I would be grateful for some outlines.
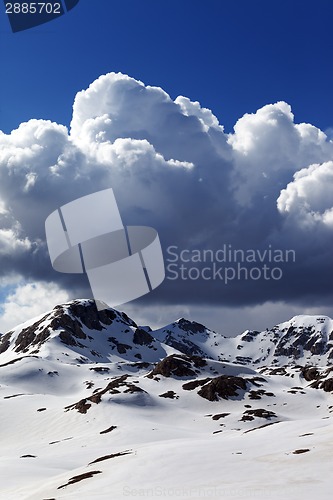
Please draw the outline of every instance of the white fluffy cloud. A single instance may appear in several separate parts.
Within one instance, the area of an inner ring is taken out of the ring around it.
[[[31,250],[31,243],[27,237],[20,239],[17,233],[14,229],[0,229],[0,255],[7,255],[10,253],[15,254],[19,253],[28,252]]]
[[[311,165],[307,168],[302,169],[294,174],[294,180],[288,184],[286,188],[282,190],[277,202],[278,209],[282,212],[294,217],[301,225],[312,226],[321,223],[333,229],[333,161],[320,164],[315,164]]]
[[[5,332],[17,325],[22,323],[51,309],[56,305],[68,301],[69,295],[65,291],[60,289],[55,283],[49,283],[38,282],[34,283],[28,283],[21,285],[17,285],[14,290],[7,296],[5,301],[1,307],[2,312],[0,319],[0,332]]]
[[[248,204],[256,197],[276,197],[293,173],[302,168],[306,167],[312,163],[329,161],[333,156],[333,144],[322,131],[312,125],[304,123],[298,124],[294,122],[294,116],[289,105],[284,102],[278,102],[263,107],[253,114],[246,114],[238,120],[234,128],[235,133],[229,135],[229,143],[233,148],[235,160],[234,182],[238,193],[238,201],[242,204]]]
[[[285,247],[291,242],[299,257],[293,269],[294,286],[289,289],[288,300],[305,293],[302,280],[297,284],[314,252],[317,260],[313,272],[313,293],[328,293],[321,279],[329,280],[327,255],[321,252],[330,245],[333,227],[332,171],[333,143],[321,130],[309,124],[296,123],[290,106],[283,102],[268,105],[239,119],[232,134],[226,134],[214,113],[181,95],[174,101],[161,88],[146,86],[141,82],[122,74],[110,73],[99,78],[76,95],[70,131],[62,125],[43,120],[31,120],[9,134],[0,133],[0,275],[5,277],[15,273],[28,280],[57,282],[59,286],[73,291],[75,287],[87,290],[85,282],[54,272],[50,264],[45,243],[44,224],[46,217],[56,208],[83,195],[109,187],[113,188],[125,224],[151,225],[158,230],[164,247],[171,245],[207,248],[217,248],[229,243],[239,247],[263,248],[271,243]],[[249,283],[236,283],[227,288],[216,282],[184,283],[163,284],[165,292],[157,292],[158,301],[179,304],[195,301],[205,303],[251,304],[286,299],[286,283],[264,283],[254,289]],[[316,245],[311,244],[314,229],[316,234]]]

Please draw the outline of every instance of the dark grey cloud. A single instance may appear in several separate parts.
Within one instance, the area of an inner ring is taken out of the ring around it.
[[[284,301],[308,304],[322,304],[331,302],[333,270],[331,254],[333,231],[333,144],[322,131],[309,124],[296,124],[289,104],[281,102],[263,107],[254,114],[245,115],[237,123],[233,134],[226,134],[213,113],[184,97],[179,97],[174,101],[160,88],[150,87],[125,75],[111,73],[101,77],[76,95],[70,131],[59,124],[33,119],[8,135],[0,133],[0,272],[4,281],[17,274],[22,279],[56,283],[71,296],[92,296],[85,277],[57,273],[52,270],[45,243],[44,221],[51,212],[63,204],[86,194],[106,188],[113,188],[125,225],[150,225],[158,230],[166,258],[170,245],[181,250],[211,250],[220,255],[225,246],[234,250],[252,250],[262,255],[269,250],[295,251],[295,258],[285,262],[270,261],[269,256],[255,262],[237,261],[215,262],[216,267],[246,268],[248,275],[254,267],[281,268],[281,279],[260,277],[247,279],[245,270],[227,284],[216,275],[215,279],[168,279],[156,290],[144,298],[137,300],[137,304],[202,304],[234,307]],[[213,267],[213,262],[183,262],[185,269]]]

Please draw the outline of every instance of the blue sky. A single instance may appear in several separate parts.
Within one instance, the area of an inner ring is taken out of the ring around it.
[[[331,250],[333,239],[333,105],[332,33],[333,5],[331,1],[250,0],[81,0],[75,8],[59,19],[13,35],[2,2],[0,6],[0,309],[0,331],[54,306],[57,302],[88,294],[87,282],[53,271],[45,247],[44,219],[60,205],[87,193],[112,186],[126,224],[150,225],[158,230],[164,250],[169,246],[215,250],[229,244],[236,248],[265,250],[266,248],[295,249],[297,262],[285,264],[283,280],[236,280],[227,287],[217,281],[166,280],[157,290],[122,309],[139,321],[159,326],[180,316],[189,316],[227,334],[247,328],[263,328],[301,313],[333,314]],[[124,76],[106,75],[121,72]]]
[[[121,71],[148,84],[160,86],[173,97],[184,95],[213,110],[229,132],[238,118],[247,112],[253,112],[265,104],[283,100],[291,104],[298,121],[310,122],[324,130],[332,126],[332,101],[333,71],[331,63],[333,3],[329,0],[307,1],[273,0],[238,0],[234,1],[212,0],[82,0],[71,12],[55,21],[33,29],[12,35],[2,5],[0,22],[1,78],[0,88],[2,96],[0,122],[1,129],[7,131],[32,117],[50,119],[68,125],[71,114],[71,105],[76,92],[86,87],[101,74],[111,71]]]

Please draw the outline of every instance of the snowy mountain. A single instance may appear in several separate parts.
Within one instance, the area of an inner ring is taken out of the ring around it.
[[[256,497],[306,499],[315,494],[322,499],[330,498],[330,463],[333,445],[328,438],[332,432],[333,390],[333,321],[328,317],[300,316],[261,332],[247,331],[234,338],[227,338],[198,323],[182,318],[159,330],[139,326],[125,314],[111,309],[98,311],[93,301],[77,300],[56,307],[51,311],[21,325],[0,337],[0,412],[1,418],[0,499],[120,499],[125,497],[236,498]]]
[[[224,361],[230,361],[246,365],[253,365],[259,367],[265,365],[278,365],[291,363],[325,365],[333,362],[333,320],[327,317],[321,317],[301,315],[295,317],[288,321],[263,332],[248,330],[234,338],[227,338],[209,330],[202,325],[187,320],[183,318],[153,333],[155,338],[187,354],[194,354]]]

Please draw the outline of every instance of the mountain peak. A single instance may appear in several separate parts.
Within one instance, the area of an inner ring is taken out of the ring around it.
[[[0,352],[3,360],[11,359],[19,354],[45,356],[54,358],[63,362],[108,362],[111,357],[136,361],[147,357],[154,362],[157,354],[164,356],[165,352],[158,341],[153,338],[146,329],[139,328],[137,324],[124,313],[111,308],[98,310],[93,300],[80,299],[58,305],[51,311],[39,317],[21,325],[0,338]],[[149,348],[149,353],[145,352]]]
[[[303,326],[309,324],[321,324],[326,323],[332,321],[328,316],[322,315],[306,315],[302,314],[304,315],[296,315],[289,320],[290,323],[293,323],[303,325]]]
[[[182,317],[175,321],[175,325],[176,323],[178,325],[180,329],[184,330],[185,332],[194,333],[203,333],[206,331],[206,327],[203,325],[194,321],[191,321],[186,319]]]

